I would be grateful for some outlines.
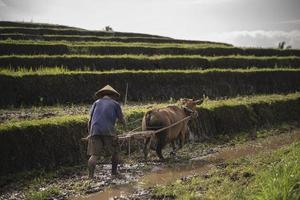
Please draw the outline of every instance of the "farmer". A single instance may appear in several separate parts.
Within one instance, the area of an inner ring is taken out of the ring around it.
[[[90,180],[94,177],[94,173],[97,159],[104,153],[104,156],[111,156],[111,160],[112,166],[111,174],[114,176],[119,176],[117,168],[119,161],[119,147],[118,140],[115,128],[115,123],[117,119],[121,124],[125,126],[125,121],[120,105],[116,100],[120,97],[120,94],[114,89],[109,85],[107,85],[95,93],[95,95],[98,99],[93,104],[90,113],[90,118],[88,122],[88,132],[89,132],[87,153],[90,157],[88,161],[88,170]]]

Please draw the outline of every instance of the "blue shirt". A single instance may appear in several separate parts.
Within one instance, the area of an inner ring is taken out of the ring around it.
[[[91,122],[90,133],[91,136],[100,135],[112,135],[116,134],[115,131],[115,123],[117,118],[122,119],[123,118],[123,114],[119,103],[111,98],[105,97],[104,98],[98,99],[92,106],[90,113],[90,118]]]

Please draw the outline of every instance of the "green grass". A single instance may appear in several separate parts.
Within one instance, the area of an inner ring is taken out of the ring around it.
[[[129,59],[150,60],[172,59],[206,59],[210,61],[214,61],[215,60],[228,58],[233,59],[249,59],[262,60],[275,59],[279,60],[290,59],[300,59],[300,57],[294,56],[261,56],[259,57],[251,55],[247,56],[243,55],[218,56],[208,57],[210,56],[192,55],[159,55],[149,56],[141,54],[139,55],[134,54],[112,55],[79,55],[75,54],[73,55],[69,54],[71,55],[4,55],[0,56],[0,59],[5,58],[3,59],[16,58],[25,58],[30,59],[41,58],[45,59],[50,58],[98,58],[125,59]]]
[[[66,42],[71,39],[71,41],[78,39],[86,39],[88,40],[93,39],[99,41],[105,41],[110,40],[115,41],[113,40],[122,41],[130,40],[133,41],[139,41],[137,40],[148,41],[145,43],[147,43],[151,44],[151,40],[158,44],[160,43],[168,45],[176,45],[176,44],[181,46],[186,44],[187,45],[208,45],[224,47],[229,46],[227,47],[231,47],[234,45],[219,42],[203,41],[197,41],[185,40],[175,39],[167,37],[151,35],[139,36],[140,35],[128,36],[108,36],[110,35],[105,36],[85,35],[67,35],[55,34],[57,35],[51,34],[44,34],[42,39],[50,39],[50,41],[56,41],[57,37],[62,42]],[[35,35],[19,33],[15,32],[16,33],[1,33],[0,35],[8,37],[7,38],[7,40],[10,40],[10,36],[12,37],[17,36],[21,36],[26,37],[26,36],[30,37],[28,38],[37,37],[37,40],[41,40],[40,39],[39,35]]]
[[[85,31],[87,30],[83,29],[82,29],[70,27],[50,27],[52,26],[46,27],[40,27],[38,26],[34,27],[18,26],[0,26],[0,29],[28,29],[32,30],[30,29],[35,30],[43,29],[52,30],[79,30],[77,29]]]
[[[56,26],[50,27],[52,26],[44,27],[34,27],[18,26],[0,26],[0,32],[2,28],[7,30],[12,29],[19,29],[36,30],[45,30],[43,29],[50,30],[67,31],[87,31],[87,30],[79,28],[71,27],[54,27]]]
[[[79,29],[77,27],[73,27],[64,25],[55,24],[45,23],[29,22],[13,21],[0,21],[0,27],[41,27],[58,28],[75,28]]]
[[[18,33],[24,31],[32,33],[30,34],[35,34],[34,30],[35,31],[37,31],[37,36],[39,33],[38,31],[43,31],[43,32],[51,35],[51,31],[56,31],[54,32],[60,33],[65,31],[69,31],[73,32],[74,35],[78,34],[78,35],[82,34],[84,35],[88,35],[89,32],[92,35],[96,33],[100,35],[100,36],[105,35],[109,35],[120,34],[131,37],[130,36],[132,35],[133,36],[137,35],[141,37],[150,37],[163,38],[163,36],[152,35],[148,34],[137,33],[119,32],[112,32],[101,30],[89,30],[77,28],[69,27],[23,27],[10,27],[0,26],[0,30],[2,33],[1,29],[5,30],[4,32],[10,31],[7,33]]]
[[[28,200],[43,200],[54,199],[52,198],[61,194],[61,193],[58,187],[51,187],[46,189],[40,190],[34,189],[30,189],[26,192],[25,193],[25,199]]]
[[[300,153],[300,143],[298,143],[292,147],[291,147],[290,151],[283,152],[277,152],[274,157],[278,157],[282,159],[277,162],[271,163],[266,170],[261,171],[263,172],[258,173],[257,177],[252,185],[253,185],[253,190],[255,194],[252,195],[254,199],[281,199],[285,200],[300,199],[300,161],[299,157]]]
[[[41,119],[33,119],[19,120],[13,119],[0,124],[0,132],[11,131],[15,129],[21,130],[24,129],[34,127],[39,127],[43,128],[49,125],[54,126],[68,126],[68,124],[77,123],[86,123],[88,119],[88,112],[82,115],[82,111],[79,111],[80,114],[71,115],[57,116]],[[148,104],[140,105],[126,106],[123,108],[126,118],[127,122],[132,122],[139,118],[142,118],[143,115],[147,110],[150,106],[158,108],[158,107],[162,107],[168,105],[165,103],[157,103],[153,104]],[[61,106],[49,107],[46,110],[42,109],[41,112],[48,112],[55,111],[59,113],[61,109],[62,115],[65,109],[73,110],[77,108],[73,107],[67,107]],[[31,108],[25,108],[29,110],[37,109],[35,106]],[[134,126],[137,124],[132,124],[126,129],[129,129]],[[6,109],[4,110],[7,112],[9,111]],[[86,107],[91,107],[87,105]]]
[[[210,170],[207,177],[200,176],[196,176],[185,181],[179,180],[170,185],[164,186],[157,186],[155,189],[155,195],[159,197],[172,197],[178,199],[231,199],[238,199],[277,200],[296,200],[300,198],[300,189],[299,185],[300,177],[300,141],[285,148],[277,150],[272,153],[265,153],[263,152],[256,156],[246,157],[233,161],[228,161],[225,166]]]
[[[56,66],[57,67],[45,67],[36,69],[20,67],[16,69],[6,68],[0,68],[0,75],[13,76],[19,76],[17,77],[32,75],[51,75],[64,74],[68,75],[77,74],[127,74],[125,73],[132,74],[194,74],[217,73],[222,72],[227,73],[248,73],[271,72],[299,72],[300,69],[288,68],[274,68],[276,69],[268,68],[260,68],[250,67],[247,69],[217,69],[217,68],[201,70],[202,69],[178,70],[128,70],[126,69],[105,71],[77,70],[69,70],[64,67],[60,67]]]
[[[232,98],[221,100],[212,100],[204,101],[204,103],[200,106],[209,109],[215,109],[222,106],[233,107],[239,105],[259,104],[264,103],[268,103],[270,104],[279,101],[286,101],[294,99],[298,99],[300,96],[300,92],[295,92],[297,93],[293,93],[284,95],[278,94],[264,95],[244,96]]]
[[[12,130],[16,129],[20,130],[32,127],[45,127],[49,125],[50,124],[53,126],[58,126],[67,125],[75,122],[78,123],[83,123],[87,121],[87,116],[85,115],[76,115],[74,116],[70,115],[68,116],[64,116],[54,117],[42,119],[37,119],[27,120],[12,122],[8,122],[0,124],[0,132],[4,132],[8,130]]]
[[[55,45],[64,45],[70,47],[104,47],[108,46],[115,47],[134,47],[155,48],[171,48],[192,49],[214,48],[224,48],[229,49],[234,47],[226,45],[221,44],[217,44],[205,43],[205,42],[197,44],[190,44],[164,43],[160,43],[132,42],[111,42],[107,41],[95,42],[84,42],[76,41],[78,42],[70,41],[47,41],[25,40],[14,40],[6,39],[8,40],[4,40],[0,41],[0,44],[24,45],[50,45],[48,46]],[[116,38],[122,38],[126,39],[126,37],[113,37]]]

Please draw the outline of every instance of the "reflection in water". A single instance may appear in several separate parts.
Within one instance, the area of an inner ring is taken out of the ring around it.
[[[107,188],[104,191],[97,193],[84,197],[80,197],[73,199],[76,200],[109,200],[109,199],[117,196],[120,197],[127,195],[134,192],[136,190],[134,186],[135,185],[129,184],[125,185],[120,185],[115,187]]]
[[[165,168],[164,168],[160,171],[155,173],[151,173],[147,174],[140,178],[139,182],[141,183],[144,188],[152,187],[156,185],[165,185],[170,184],[180,178],[195,175],[200,175],[206,172],[214,166],[208,162],[204,162],[200,163],[192,164],[185,166],[176,166]]]

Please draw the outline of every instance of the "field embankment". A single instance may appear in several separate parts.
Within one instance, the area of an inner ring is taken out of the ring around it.
[[[215,44],[219,45],[232,46],[232,45],[224,43],[213,42],[207,41],[200,41],[186,40],[174,39],[170,39],[151,37],[127,37],[105,36],[76,35],[40,35],[22,34],[18,33],[6,34],[1,34],[0,32],[0,40],[31,40],[36,41],[34,40],[43,41],[59,41],[80,42],[78,41],[85,42],[121,42],[130,43],[134,42],[153,43],[167,43],[188,44],[204,44],[202,43],[209,44]]]
[[[2,75],[0,75],[0,92],[5,98],[0,99],[0,106],[3,107],[11,105],[17,106],[26,105],[51,105],[59,103],[89,103],[93,101],[93,92],[98,90],[100,85],[104,85],[108,83],[114,86],[119,91],[125,91],[127,83],[129,87],[128,96],[128,100],[133,101],[147,101],[151,100],[164,101],[173,98],[178,99],[184,97],[191,97],[200,98],[204,94],[210,98],[227,97],[233,97],[239,95],[285,93],[300,91],[300,74],[299,70],[253,70],[232,70],[184,71],[122,71],[100,72],[56,72],[50,73],[46,72],[41,74],[37,72],[30,72],[19,73],[3,71]]]
[[[257,139],[248,141],[238,136],[225,140],[221,138],[204,141],[200,143],[190,143],[177,152],[176,158],[170,158],[167,163],[158,163],[153,161],[142,162],[136,153],[130,158],[122,156],[127,161],[120,165],[119,171],[127,178],[115,179],[106,173],[110,165],[105,164],[97,166],[95,180],[86,180],[87,173],[85,165],[68,168],[60,168],[49,171],[33,171],[21,174],[9,175],[0,180],[0,199],[47,199],[54,198],[58,199],[95,200],[105,200],[111,197],[118,200],[141,199],[182,198],[191,199],[195,197],[204,196],[214,197],[220,199],[240,199],[242,193],[244,197],[268,197],[282,195],[289,197],[288,199],[297,199],[298,192],[297,183],[299,172],[298,157],[300,133],[298,123],[283,124],[274,128],[269,128],[252,131],[257,135]],[[44,188],[39,190],[36,188]]]
[[[72,70],[82,70],[87,69],[105,71],[103,70],[120,69],[136,70],[179,69],[210,69],[214,68],[227,69],[236,69],[256,67],[257,68],[299,68],[300,64],[300,57],[290,56],[292,57],[264,57],[242,56],[207,57],[205,57],[194,55],[189,56],[185,55],[180,56],[172,55],[144,56],[146,55],[65,55],[61,56],[41,55],[24,56],[18,55],[11,55],[7,56],[0,56],[0,64],[1,68],[5,68],[16,69],[20,68],[37,69],[43,67],[51,67],[60,66]]]
[[[63,165],[73,165],[81,163],[85,160],[85,145],[79,140],[86,135],[86,128],[87,116],[78,115],[80,116],[59,117],[47,118],[39,120],[27,120],[18,122],[6,123],[1,124],[0,129],[0,155],[2,164],[1,167],[1,175],[18,171],[45,168],[51,168]],[[272,125],[299,120],[300,106],[300,96],[297,94],[283,95],[257,96],[207,102],[203,106],[198,108],[199,118],[191,123],[191,130],[197,139],[215,137],[223,135],[230,135],[241,132],[259,128],[268,125]],[[140,110],[135,109],[132,111],[128,110],[126,115],[130,120],[135,120],[141,118],[146,109]]]
[[[170,39],[165,37],[153,35],[137,33],[126,33],[122,32],[106,31],[93,31],[81,29],[71,28],[62,28],[42,27],[1,27],[0,25],[0,34],[12,34],[16,33],[21,34],[42,35],[78,35],[105,36],[115,36],[128,37],[132,36],[133,37],[148,37],[159,38],[163,38]]]
[[[24,22],[20,22],[4,21],[0,21],[0,27],[26,27],[31,28],[29,27],[37,28],[35,27],[46,28],[65,28],[82,29],[80,28],[72,27],[64,25],[54,24],[44,23],[40,23]]]
[[[75,54],[98,55],[118,55],[129,54],[160,55],[190,55],[213,56],[227,56],[231,55],[258,56],[300,56],[300,50],[293,49],[283,50],[278,49],[250,48],[242,48],[213,44],[181,44],[181,45],[169,43],[154,45],[151,43],[135,43],[113,42],[112,43],[104,42],[85,43],[81,42],[72,43],[68,42],[45,42],[39,41],[29,42],[27,41],[7,40],[0,43],[0,55],[8,55],[12,54],[17,55],[36,55],[40,54],[49,55]]]

